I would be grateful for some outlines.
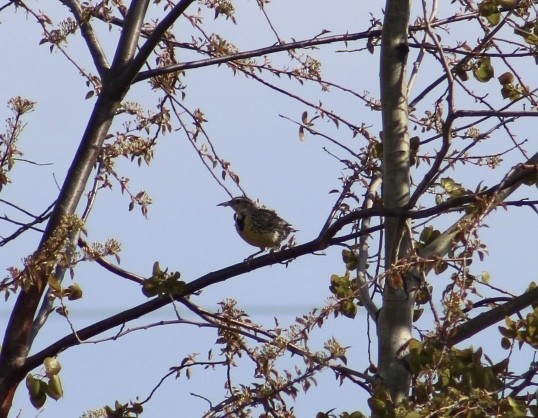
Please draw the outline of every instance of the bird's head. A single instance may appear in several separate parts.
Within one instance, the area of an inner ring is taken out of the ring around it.
[[[238,196],[231,199],[231,200],[218,204],[218,206],[228,206],[232,208],[235,212],[239,213],[243,213],[256,208],[255,203],[250,199],[246,197],[242,196]]]

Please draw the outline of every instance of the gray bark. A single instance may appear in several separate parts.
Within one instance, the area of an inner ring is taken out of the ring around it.
[[[408,24],[411,4],[410,0],[387,0],[386,4],[381,43],[380,80],[383,128],[383,199],[385,208],[401,208],[407,205],[410,195],[410,154],[408,124],[408,103],[406,77],[406,65],[408,52],[407,41]],[[378,340],[378,373],[389,392],[394,403],[398,403],[408,395],[410,382],[410,374],[404,362],[407,352],[406,347],[411,336],[412,318],[414,303],[414,284],[398,280],[398,272],[393,268],[396,262],[408,254],[409,242],[405,221],[397,218],[386,218],[385,223],[385,267],[388,274],[385,280],[383,304],[378,320],[377,328]]]

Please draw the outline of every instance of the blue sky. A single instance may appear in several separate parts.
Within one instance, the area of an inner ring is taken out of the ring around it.
[[[222,158],[230,162],[248,195],[273,208],[298,229],[297,242],[305,242],[316,237],[335,200],[328,191],[339,188],[343,167],[322,148],[349,158],[323,139],[309,135],[304,142],[299,141],[297,126],[279,115],[299,121],[306,106],[239,76],[234,77],[228,68],[221,66],[188,71],[183,82],[188,85],[185,104],[191,108],[201,107],[207,117],[206,129]],[[254,251],[235,234],[231,209],[215,206],[228,198],[204,168],[182,132],[172,132],[161,139],[151,166],[138,168],[124,159],[117,164],[119,174],[129,177],[132,191],[146,190],[153,200],[147,220],[138,211],[128,212],[129,198],[120,194],[118,186],[101,192],[87,226],[89,242],[115,238],[122,242],[121,267],[149,277],[154,260],[173,271],[180,271],[186,281],[242,260]],[[19,162],[11,176],[13,183],[2,191],[2,199],[13,201],[34,212],[40,212],[54,200],[95,101],[83,99],[87,91],[84,81],[58,51],[50,53],[47,46],[39,46],[40,32],[36,24],[21,12],[4,11],[0,16],[1,33],[16,34],[0,47],[10,64],[0,67],[0,106],[16,94],[37,101],[37,111],[27,117],[28,124],[20,143],[25,159],[49,165],[39,166]],[[24,384],[17,393],[13,415],[22,410],[21,417],[79,416],[86,410],[119,401],[144,399],[170,367],[178,365],[184,356],[197,351],[203,359],[216,338],[215,332],[186,325],[174,325],[136,331],[116,341],[81,345],[60,354],[65,397],[57,402],[50,401],[40,414],[29,405]],[[219,301],[232,297],[258,322],[271,327],[276,315],[282,327],[293,322],[294,318],[322,306],[329,295],[329,275],[344,272],[339,248],[331,248],[322,254],[303,257],[287,266],[275,265],[211,287],[192,300],[210,310],[217,310]],[[491,252],[484,265],[500,288],[508,284],[513,291],[521,292],[534,277],[533,250],[536,246],[536,226],[527,209],[514,209],[511,216],[500,209],[486,221],[492,227],[483,231]],[[288,40],[310,38],[329,28],[334,34],[367,30],[370,11],[380,17],[382,2],[339,1],[327,9],[327,1],[274,1],[266,9],[282,38]],[[73,324],[79,328],[145,301],[145,297],[134,284],[114,277],[94,265],[85,264],[77,268],[75,280],[83,287],[85,298],[69,304]],[[146,416],[200,416],[209,406],[191,391],[219,403],[223,392],[223,375],[196,370],[192,379],[169,379],[146,407]],[[378,55],[336,52],[343,44],[318,49],[311,54],[323,61],[323,76],[361,93],[366,90],[378,96]],[[312,416],[328,409],[367,411],[364,392],[347,382],[340,388],[331,373],[326,373],[308,395],[299,397],[295,405],[298,416]],[[253,1],[237,3],[237,26],[221,20],[205,19],[208,31],[222,32],[242,49],[259,48],[276,42]],[[324,340],[335,336],[346,346],[350,346],[349,366],[361,371],[367,367],[366,314],[361,309],[355,322],[340,316],[314,335],[312,346],[322,349]],[[280,80],[278,85],[287,86],[315,103],[320,102],[357,124],[369,124],[374,135],[380,132],[380,114],[367,110],[362,103],[334,89],[325,94],[314,84],[301,85]],[[16,265],[35,249],[40,235],[29,233],[3,249],[0,268]],[[61,317],[52,317],[34,344],[36,351],[70,332],[69,324]],[[491,174],[466,168],[450,175],[473,189],[481,179],[488,185],[504,175],[504,170]],[[354,138],[344,129],[335,130],[331,122],[320,121],[317,126],[356,150],[364,145],[362,138]],[[174,310],[169,306],[128,326],[142,326],[175,318]],[[142,82],[129,93],[128,99],[152,106],[154,96]],[[93,70],[82,43],[73,42],[68,49],[89,69]],[[99,30],[111,60],[115,31]],[[52,7],[45,11],[55,18],[66,13],[63,7],[31,3],[32,7]],[[177,37],[187,39],[192,30],[184,20],[175,27]],[[270,57],[276,65],[293,65],[284,52]],[[427,81],[440,66],[429,60],[422,74]],[[4,328],[11,301],[1,307],[0,328]],[[244,372],[239,366],[238,378],[250,383],[253,371]],[[529,213],[529,228],[517,227]],[[234,195],[240,193],[231,182],[226,183]],[[529,125],[521,125],[521,136],[529,131]],[[194,318],[179,305],[181,315]],[[0,108],[0,116],[7,115],[5,106]],[[365,47],[360,41],[349,48]],[[474,83],[473,88],[492,88]],[[417,92],[426,82],[417,82]],[[470,29],[469,40],[476,34]]]

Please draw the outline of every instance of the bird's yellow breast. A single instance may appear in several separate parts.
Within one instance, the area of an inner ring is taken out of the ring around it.
[[[265,248],[272,248],[277,247],[280,245],[282,234],[275,230],[268,230],[266,231],[260,230],[259,226],[252,222],[251,216],[238,216],[236,218],[236,228],[238,233],[242,239],[251,245],[264,249]]]

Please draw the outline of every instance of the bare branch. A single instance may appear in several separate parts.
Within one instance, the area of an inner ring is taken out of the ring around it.
[[[82,35],[88,47],[88,49],[92,57],[97,70],[102,79],[105,76],[106,72],[110,67],[105,54],[93,29],[89,22],[83,18],[83,11],[78,1],[74,0],[59,0],[70,9],[81,29]]]
[[[220,57],[216,57],[163,67],[140,72],[134,80],[136,82],[144,80],[159,75],[191,69],[221,64],[244,59],[251,58],[284,51],[288,51],[301,48],[310,48],[314,46],[339,42],[346,42],[380,36],[380,30],[369,30],[369,31],[352,34],[348,34],[320,37],[316,37],[311,39],[286,43],[237,53],[230,55]]]
[[[134,82],[138,81],[135,77],[157,45],[161,40],[166,32],[194,1],[195,0],[180,0],[165,17],[155,28],[144,44],[143,44],[129,69],[128,73],[126,77]]]

